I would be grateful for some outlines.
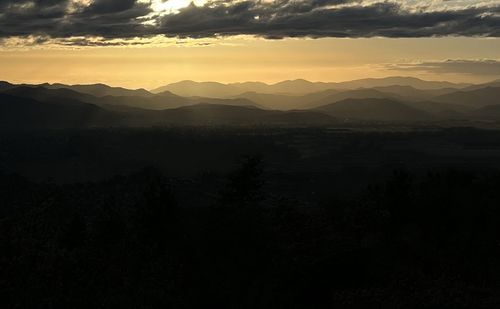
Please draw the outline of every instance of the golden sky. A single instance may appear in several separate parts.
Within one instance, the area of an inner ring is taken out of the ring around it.
[[[433,80],[446,80],[458,82],[481,82],[500,79],[500,0],[346,0],[324,1],[294,0],[72,0],[45,1],[23,0],[2,0],[0,4],[0,79],[18,83],[100,83],[135,88],[152,88],[180,80],[232,82],[249,81],[275,82],[300,78],[316,81],[342,81],[369,77],[412,76]]]
[[[4,48],[0,52],[0,79],[18,83],[60,82],[69,84],[98,82],[125,87],[150,89],[167,83],[184,80],[232,82],[245,81],[277,82],[282,80],[302,78],[314,81],[340,81],[371,77],[381,77],[393,75],[418,76],[425,79],[476,82],[488,81],[500,77],[494,72],[482,73],[427,71],[423,69],[400,70],[397,65],[467,59],[480,62],[486,59],[500,59],[500,38],[411,38],[407,39],[377,38],[343,39],[339,38],[270,40],[245,37],[235,37],[225,39],[172,40],[158,44],[149,44],[145,47],[71,47],[63,48],[59,46],[13,47]]]

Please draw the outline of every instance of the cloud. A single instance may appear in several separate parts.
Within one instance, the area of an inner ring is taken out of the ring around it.
[[[395,2],[384,2],[367,4],[357,1],[345,3],[350,5],[332,6],[340,1],[313,1],[309,4],[299,1],[279,1],[281,5],[250,1],[243,1],[225,5],[207,5],[200,7],[192,5],[183,9],[178,14],[163,16],[160,25],[161,33],[170,36],[205,37],[220,35],[229,35],[248,34],[271,38],[298,37],[409,37],[453,36],[500,36],[500,5],[496,7],[470,7],[457,10],[431,11],[418,11],[412,12]]]
[[[431,61],[418,63],[402,64],[392,64],[387,66],[388,69],[400,71],[416,71],[432,73],[445,74],[449,73],[456,74],[466,74],[484,76],[500,76],[500,61],[496,60],[448,60],[444,61]]]
[[[35,36],[55,38],[88,37],[97,37],[107,39],[145,38],[160,35],[171,37],[207,38],[211,37],[241,35],[251,35],[272,39],[279,39],[289,37],[308,37],[312,38],[331,37],[395,37],[473,36],[490,37],[500,37],[500,1],[412,1],[334,0],[241,0],[223,1],[219,0],[205,1],[203,5],[196,5],[192,3],[169,14],[154,11],[151,0],[0,0],[0,38]]]
[[[133,9],[136,4],[136,0],[96,0],[84,11],[96,14],[105,14],[116,13],[125,11]]]
[[[34,1],[26,0],[15,1],[11,0],[0,0],[0,37],[47,36],[53,38],[65,38],[83,36],[94,36],[106,38],[125,38],[141,36],[148,36],[151,29],[139,19],[151,13],[151,9],[147,3],[143,3],[136,0],[95,0],[91,2],[76,2],[69,0],[38,0]]]

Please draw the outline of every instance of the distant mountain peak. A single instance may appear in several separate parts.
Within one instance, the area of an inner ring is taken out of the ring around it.
[[[294,79],[292,80],[287,80],[283,81],[273,84],[274,85],[294,84],[313,84],[315,83],[304,79]]]

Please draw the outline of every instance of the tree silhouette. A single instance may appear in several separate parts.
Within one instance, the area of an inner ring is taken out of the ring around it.
[[[146,186],[144,190],[142,198],[137,205],[137,212],[138,228],[145,239],[153,242],[159,245],[164,245],[165,241],[172,239],[177,231],[177,204],[170,186],[167,179],[157,170],[153,169],[149,169],[145,171],[146,179]]]
[[[85,221],[83,217],[79,214],[75,214],[65,228],[62,233],[61,238],[61,245],[65,248],[69,250],[73,250],[82,246],[85,244],[87,237],[87,226]]]
[[[264,198],[262,194],[261,189],[264,183],[263,180],[263,161],[261,157],[257,155],[253,156],[248,156],[243,158],[240,167],[229,176],[229,182],[223,194],[223,202],[228,204],[235,203],[242,205],[246,205],[259,202]]]

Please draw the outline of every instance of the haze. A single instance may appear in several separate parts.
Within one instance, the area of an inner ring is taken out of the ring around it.
[[[6,48],[0,52],[0,79],[18,83],[30,83],[57,82],[69,84],[86,84],[98,82],[132,88],[155,88],[169,82],[185,80],[232,82],[251,81],[276,82],[283,80],[301,78],[316,81],[342,81],[368,77],[381,77],[395,75],[414,76],[430,80],[448,80],[458,82],[483,82],[500,77],[500,63],[494,63],[494,71],[484,71],[482,63],[485,59],[496,59],[500,48],[500,39],[460,38],[422,39],[289,39],[274,41],[259,39],[234,39],[208,39],[210,46],[193,46],[193,41],[180,46],[168,45],[161,47],[89,47],[74,49],[55,47],[26,48],[22,50],[13,50]],[[468,60],[473,62],[470,67],[452,66],[444,72],[437,67],[417,67],[423,62],[442,62],[450,60]],[[412,70],[397,65],[416,65]]]

